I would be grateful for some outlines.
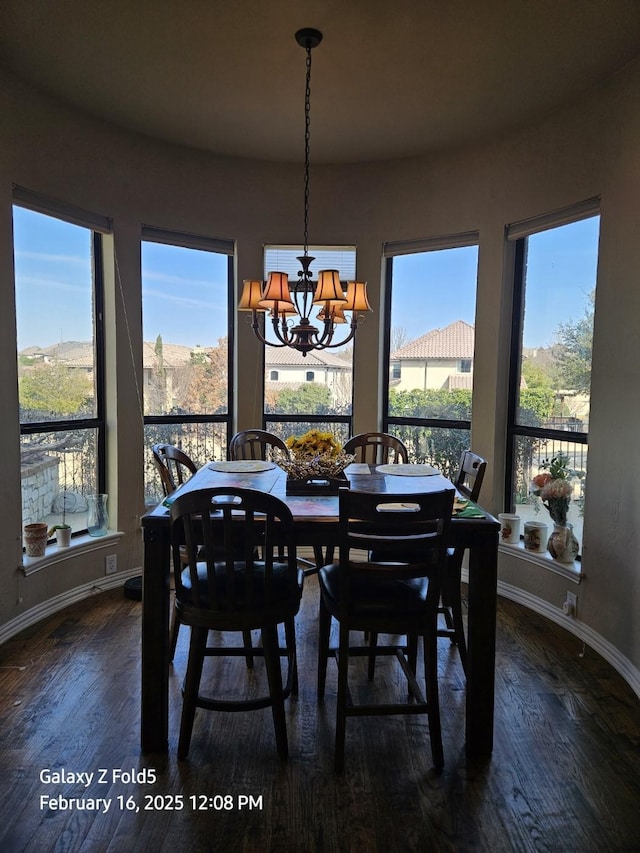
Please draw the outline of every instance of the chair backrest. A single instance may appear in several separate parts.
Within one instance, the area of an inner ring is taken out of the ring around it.
[[[405,445],[401,440],[389,434],[380,432],[371,432],[359,434],[349,439],[345,444],[343,449],[345,453],[354,454],[357,462],[372,464],[403,463],[408,463],[408,453]]]
[[[411,578],[429,576],[439,581],[446,564],[446,547],[455,491],[451,489],[419,494],[379,494],[343,488],[339,490],[339,506],[340,520],[339,549],[341,570],[346,569],[346,573],[373,574],[379,578]],[[354,560],[350,552],[355,549],[365,552],[369,557]]]
[[[232,437],[229,446],[229,457],[230,461],[245,460],[267,460],[271,449],[276,448],[282,451],[288,456],[289,451],[283,439],[273,433],[259,429],[240,431]]]
[[[271,610],[300,593],[292,512],[285,503],[275,496],[255,490],[232,487],[219,487],[192,491],[177,497],[171,507],[171,532],[174,564],[176,600],[197,608],[220,612],[222,618],[232,619],[234,614]],[[285,557],[274,561],[274,554],[282,543],[288,549]]]
[[[455,485],[459,492],[463,494],[473,502],[477,502],[481,488],[487,465],[486,460],[468,449],[462,453],[458,472],[456,476]]]
[[[197,471],[197,467],[188,455],[174,445],[166,444],[155,444],[152,448],[153,460],[161,479],[165,497],[174,491],[193,474]]]

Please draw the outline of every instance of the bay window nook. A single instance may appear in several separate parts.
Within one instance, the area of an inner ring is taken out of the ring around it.
[[[567,515],[580,546],[576,560],[561,565],[547,553],[531,554],[518,542],[498,546],[498,597],[519,606],[505,616],[526,647],[530,613],[544,618],[552,648],[560,634],[575,642],[577,668],[583,644],[602,657],[640,698],[640,524],[640,397],[636,372],[640,363],[640,168],[640,5],[629,0],[583,4],[578,27],[572,4],[497,4],[495,9],[464,13],[464,27],[450,8],[428,21],[426,4],[311,4],[323,21],[295,22],[288,4],[199,4],[196,16],[180,5],[120,4],[98,16],[95,5],[7,1],[0,13],[0,286],[0,434],[3,450],[0,507],[5,535],[0,546],[0,646],[49,618],[141,576],[144,560],[142,517],[162,495],[150,454],[154,442],[176,443],[201,465],[227,458],[229,439],[237,431],[262,428],[285,438],[314,429],[328,431],[341,443],[360,433],[387,432],[403,440],[411,462],[427,462],[451,478],[464,448],[488,460],[480,502],[492,515],[511,513],[552,525],[548,508],[531,484],[559,458],[570,474]],[[264,345],[253,331],[251,314],[238,309],[244,284],[295,265],[303,244],[343,281],[366,282],[370,310],[345,346],[301,352]],[[325,38],[314,59],[309,233],[303,232],[303,56],[293,37],[299,25],[321,24]],[[71,546],[59,549],[52,533],[44,558],[25,557],[22,529],[30,521],[72,525]],[[629,702],[603,721],[610,761],[634,751],[625,726],[637,707]],[[89,496],[108,494],[109,529],[104,537],[88,535]],[[274,827],[286,810],[280,768],[263,792]],[[538,700],[570,706],[566,693],[544,698],[553,656],[545,673],[533,673]],[[560,838],[564,827],[549,801],[529,799],[522,812],[552,815]],[[544,712],[520,721],[550,751]],[[421,823],[439,826],[420,777]],[[70,662],[69,676],[92,671],[91,648]],[[501,661],[501,689],[509,690],[509,649]],[[569,707],[571,730],[594,722]],[[138,704],[124,689],[120,705],[130,703],[134,735]],[[20,702],[18,670],[3,673]],[[368,776],[363,782],[377,810],[382,802]],[[481,784],[472,772],[449,789]],[[465,762],[463,741],[444,748]],[[99,629],[100,642],[114,642],[107,621]],[[139,660],[138,634],[128,647],[131,662]],[[562,731],[553,730],[566,773]],[[125,746],[143,763],[136,736]],[[177,696],[184,672],[170,670]],[[455,58],[455,68],[441,75],[445,57]],[[336,782],[331,795],[338,801],[346,789]],[[309,849],[319,849],[318,837],[304,836]],[[313,702],[310,730],[320,720]],[[567,819],[582,827],[582,812]]]

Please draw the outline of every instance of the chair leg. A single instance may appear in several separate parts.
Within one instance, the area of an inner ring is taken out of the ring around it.
[[[368,658],[368,678],[371,682],[374,677],[376,660],[375,649],[378,640],[378,636],[377,632],[367,632],[364,639],[368,639],[368,643],[370,651]]]
[[[172,612],[170,634],[170,651],[169,660],[173,662],[177,645],[180,623],[180,621],[178,613],[174,606]]]
[[[451,608],[449,603],[443,600],[439,608],[438,612],[443,615],[445,622],[446,629],[450,631],[454,629],[454,623],[451,611]],[[456,640],[454,636],[452,636],[451,639],[452,644],[455,644]]]
[[[458,595],[453,597],[451,601],[451,607],[455,636],[455,640],[460,657],[461,663],[466,676],[467,670],[467,651],[462,612],[462,604],[460,595],[458,591]]]
[[[424,634],[423,639],[425,674],[425,683],[427,690],[427,696],[429,731],[433,762],[436,769],[441,769],[444,765],[444,761],[439,704],[437,661],[437,636],[434,624],[430,632]]]
[[[295,631],[295,623],[293,619],[290,619],[285,622],[285,631],[286,645],[288,653],[288,667],[287,680],[290,684],[291,688],[291,696],[298,697],[298,676]]]
[[[319,621],[318,658],[317,689],[318,700],[324,697],[326,678],[331,621],[331,616],[321,596],[320,598]]]
[[[446,608],[446,614],[447,627],[452,629],[452,635],[451,642],[457,645],[463,670],[466,676],[467,668],[467,650],[462,613],[461,584],[461,565],[449,565],[442,593],[442,602]]]
[[[187,668],[183,690],[183,702],[178,749],[178,759],[182,760],[187,758],[189,750],[204,659],[208,632],[206,628],[192,627]]]
[[[285,760],[288,755],[288,746],[281,670],[279,652],[279,646],[276,626],[271,626],[262,629],[262,636],[269,687],[273,720],[278,754]]]
[[[341,773],[344,767],[344,757],[346,730],[346,715],[348,688],[349,640],[349,631],[346,625],[340,622],[340,633],[338,667],[338,681],[337,704],[334,768],[336,773]]]
[[[246,651],[245,659],[247,668],[252,669],[254,665],[254,657],[252,653],[252,636],[250,630],[243,630],[243,644]]]
[[[417,671],[418,636],[417,634],[416,634],[407,635],[407,651],[406,655],[409,668],[415,676]],[[409,686],[408,695],[408,701],[411,701],[413,695],[410,687]]]

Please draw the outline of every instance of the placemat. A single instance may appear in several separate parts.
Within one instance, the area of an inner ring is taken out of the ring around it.
[[[395,464],[387,464],[381,465],[376,468],[376,472],[387,475],[408,476],[429,476],[436,475],[440,473],[437,469],[430,465],[426,464],[410,464],[399,463]]]
[[[269,461],[255,460],[239,460],[235,461],[218,461],[210,463],[208,467],[210,470],[224,473],[255,473],[272,470],[276,468],[275,463]]]

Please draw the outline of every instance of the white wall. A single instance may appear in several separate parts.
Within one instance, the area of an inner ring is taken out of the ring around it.
[[[357,433],[378,426],[381,379],[382,242],[478,230],[480,238],[474,377],[473,447],[491,462],[482,500],[497,513],[502,507],[504,424],[510,325],[510,252],[504,241],[504,224],[602,195],[601,245],[596,309],[584,555],[585,579],[578,589],[580,620],[589,631],[605,639],[635,671],[640,670],[640,548],[637,519],[640,506],[640,444],[636,439],[640,408],[636,377],[640,354],[640,289],[637,280],[640,263],[640,63],[634,63],[610,82],[538,124],[477,147],[426,158],[379,164],[313,167],[313,242],[356,244],[358,251],[358,277],[368,280],[373,311],[359,332],[354,359],[356,388],[354,428]],[[217,158],[126,133],[78,114],[8,77],[0,79],[0,111],[6,129],[0,141],[0,277],[4,309],[0,315],[0,433],[7,456],[0,485],[0,511],[11,534],[0,545],[0,571],[5,591],[17,589],[20,558],[19,475],[14,310],[11,244],[11,184],[15,183],[113,218],[117,267],[110,271],[107,316],[111,343],[108,358],[110,508],[125,535],[119,548],[119,566],[141,565],[140,514],[143,510],[142,459],[146,451],[135,387],[141,373],[139,236],[141,223],[237,240],[237,280],[252,277],[262,268],[262,243],[298,243],[301,236],[299,215],[302,178],[300,167]],[[101,561],[86,556],[20,580],[20,594],[1,597],[0,626],[50,597],[103,576]],[[246,324],[240,322],[237,336],[238,392],[236,408],[236,428],[259,425],[262,370],[258,346]],[[513,557],[500,557],[500,581],[558,607],[564,598],[567,580]]]

